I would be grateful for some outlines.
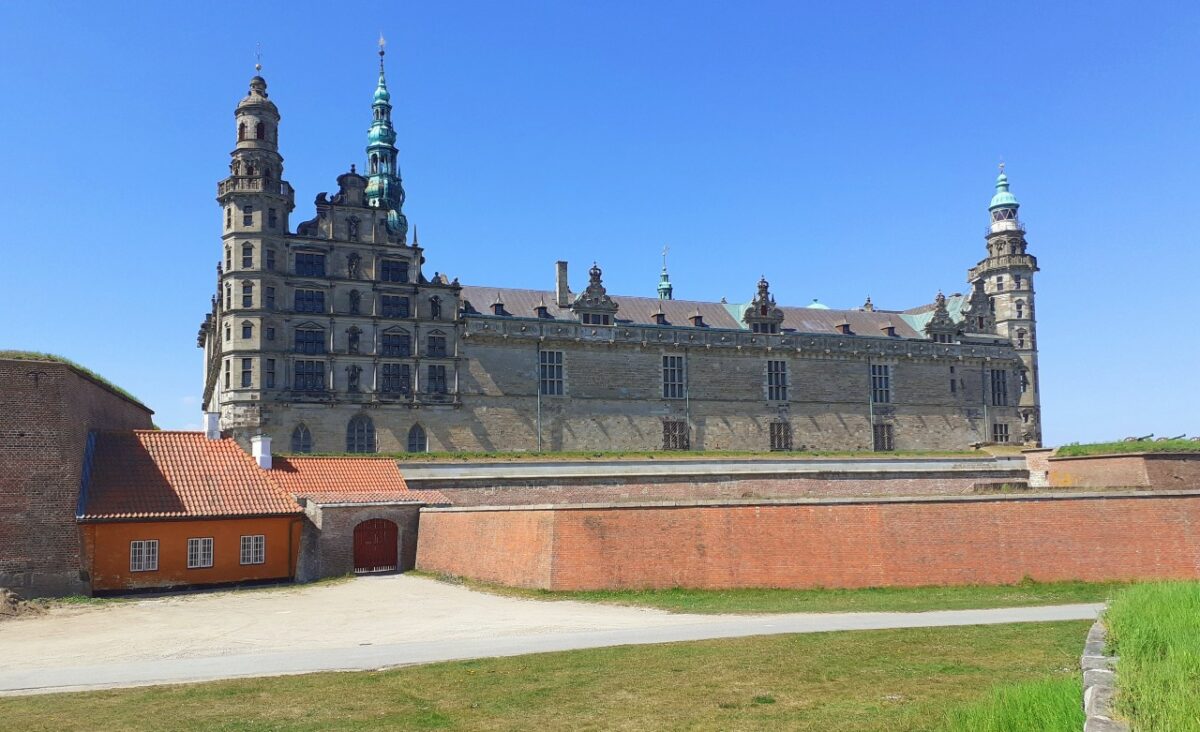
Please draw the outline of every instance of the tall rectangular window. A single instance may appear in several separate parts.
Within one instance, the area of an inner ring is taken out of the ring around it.
[[[387,282],[397,282],[399,283],[408,282],[409,278],[409,266],[407,262],[403,261],[384,259],[381,264],[381,273],[380,280]]]
[[[1008,406],[1008,371],[1000,369],[991,369],[991,404],[994,406]]]
[[[411,373],[409,364],[386,363],[382,365],[381,392],[389,394],[408,394],[411,390]]]
[[[213,566],[213,538],[189,538],[187,548],[187,568],[209,568]]]
[[[382,335],[382,355],[394,357],[409,357],[411,354],[411,338],[409,334],[405,333],[386,333]]]
[[[225,249],[225,272],[228,272],[232,270],[232,248],[227,246]]]
[[[690,446],[688,423],[684,420],[663,420],[663,450],[688,450]]]
[[[431,394],[444,394],[448,393],[448,388],[446,374],[446,367],[443,365],[430,365],[428,368],[427,392]]]
[[[426,355],[430,357],[446,357],[447,353],[447,341],[445,335],[438,332],[430,334],[427,338],[427,344]]]
[[[253,362],[251,358],[241,358],[241,386],[244,388],[249,388],[252,384],[252,364]]]
[[[672,399],[685,398],[685,375],[684,360],[682,356],[662,356],[662,364],[663,398]]]
[[[253,283],[249,282],[242,282],[242,308],[253,308]]]
[[[243,214],[243,226],[253,226],[253,206],[249,205],[244,205],[242,210]]]
[[[560,351],[539,351],[539,387],[541,395],[564,395],[564,353]]]
[[[231,367],[229,359],[224,360],[224,388],[229,389],[231,385]]]
[[[383,295],[380,299],[381,315],[384,317],[394,317],[407,318],[410,314],[410,302],[408,297],[389,295]]]
[[[276,266],[275,253],[275,249],[266,249],[266,262],[265,267],[267,270],[274,271]]]
[[[242,248],[242,269],[251,269],[253,266],[253,244],[244,244]]]
[[[778,360],[769,360],[767,364],[767,395],[769,401],[788,401],[787,365],[786,361]]]
[[[277,216],[276,209],[272,208],[268,208],[268,227],[274,229],[277,225]]]
[[[294,346],[295,352],[306,354],[319,354],[325,352],[325,348],[324,331],[308,329],[299,329],[295,331]]]
[[[881,404],[885,404],[890,403],[892,399],[890,377],[890,365],[877,365],[873,364],[870,368],[871,378],[871,397],[872,403]]]
[[[264,307],[269,310],[275,309],[275,293],[276,295],[275,287],[271,286],[267,286],[264,291],[265,293],[265,298]]]
[[[293,389],[297,391],[322,391],[324,387],[324,361],[295,361]]]
[[[314,290],[301,290],[297,289],[294,295],[294,309],[298,312],[309,312],[320,313],[325,311],[325,295],[324,291]]]
[[[261,564],[265,563],[265,535],[249,535],[240,537],[240,564],[244,565]]]
[[[241,336],[244,339],[248,339],[252,338],[253,334],[253,325],[249,323],[243,323],[242,327]]]
[[[130,542],[130,572],[154,571],[158,570],[158,540],[136,540]]]
[[[995,443],[1008,443],[1010,439],[1009,429],[1009,425],[1004,423],[994,423],[992,427],[992,441]]]
[[[892,424],[875,424],[873,427],[873,447],[874,451],[894,451],[894,429]]]
[[[792,432],[790,422],[773,422],[769,424],[770,450],[775,451],[788,451],[792,450]]]
[[[276,372],[276,363],[275,359],[266,359],[264,371],[264,388],[275,388]]]
[[[324,277],[326,274],[326,259],[324,254],[305,252],[298,252],[295,256],[295,267],[297,276],[318,277]]]

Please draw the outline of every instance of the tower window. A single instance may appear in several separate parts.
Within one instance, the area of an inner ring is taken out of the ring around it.
[[[411,370],[409,364],[384,363],[382,367],[381,392],[388,394],[408,394],[411,390]]]
[[[313,253],[309,252],[298,252],[295,257],[295,268],[297,276],[318,277],[322,277],[326,276],[326,259],[324,254]]]
[[[430,357],[445,357],[447,354],[447,344],[445,335],[439,331],[433,331],[427,338],[427,351],[426,355]]]
[[[248,339],[252,338],[253,334],[253,325],[248,321],[243,322],[241,329],[241,335],[242,339]]]
[[[382,355],[396,357],[407,357],[411,356],[411,336],[407,333],[386,333],[382,335]]]
[[[225,334],[225,341],[227,342],[231,340],[231,326],[226,323],[224,332]]]
[[[1015,303],[1016,309],[1016,316],[1019,320],[1024,317],[1024,302],[1019,300]]]
[[[246,139],[246,126],[244,122],[238,124],[238,140],[240,141]]]
[[[1005,286],[1004,279],[1002,275],[996,277],[996,291],[1003,291]]]
[[[387,282],[408,282],[409,278],[409,267],[407,262],[394,260],[383,260],[381,268],[381,280]]]
[[[306,354],[319,354],[325,352],[325,348],[324,335],[323,331],[314,329],[297,329],[295,332],[294,347],[295,352]]]
[[[1021,275],[1013,275],[1014,285],[1014,289],[1019,291],[1022,287],[1022,279],[1023,279]]]
[[[225,227],[228,229],[232,226],[232,207],[227,206],[226,209]]]
[[[224,375],[223,380],[225,389],[229,389],[231,384],[231,368],[229,359],[225,359],[224,364]]]
[[[249,205],[243,205],[243,226],[253,226],[253,206]]]
[[[370,158],[370,173],[374,174],[378,173],[378,158],[377,154],[372,154]],[[378,119],[378,112],[376,116]]]
[[[225,271],[227,272],[232,270],[232,252],[231,247],[226,246],[225,251]]]
[[[258,122],[255,129],[256,139],[260,139],[260,140],[265,138],[265,124],[262,122]]]
[[[242,263],[241,265],[243,269],[249,269],[253,267],[253,244],[245,244],[242,248]]]
[[[1027,331],[1024,329],[1018,329],[1017,334],[1017,348],[1022,349],[1026,347],[1026,341]]]
[[[409,297],[386,295],[380,297],[381,313],[382,317],[392,317],[407,318],[410,314],[410,306]]]
[[[427,392],[431,394],[444,394],[448,393],[448,388],[446,374],[446,367],[443,365],[429,365],[427,373]]]
[[[273,229],[277,227],[277,214],[276,209],[272,208],[268,208],[268,227]]]
[[[870,368],[871,380],[871,397],[872,403],[881,404],[891,403],[890,366],[873,364]]]
[[[249,308],[253,307],[253,283],[249,282],[243,282],[242,287],[242,308]]]
[[[276,363],[275,359],[266,359],[263,378],[264,378],[264,388],[275,388]]]
[[[244,388],[249,388],[252,383],[252,366],[253,360],[250,358],[243,358],[241,361],[241,386]]]
[[[228,310],[231,308],[232,296],[232,290],[231,285],[227,283],[225,287],[224,309]]]

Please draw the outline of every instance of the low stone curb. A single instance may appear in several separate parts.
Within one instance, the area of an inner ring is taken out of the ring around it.
[[[1084,732],[1130,732],[1129,726],[1125,723],[1113,719],[1113,702],[1116,691],[1115,666],[1118,657],[1105,655],[1106,628],[1098,619],[1089,631],[1081,661],[1081,668],[1083,672],[1083,704],[1085,716]]]

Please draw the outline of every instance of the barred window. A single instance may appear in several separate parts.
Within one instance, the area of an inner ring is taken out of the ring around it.
[[[772,422],[769,426],[770,450],[775,451],[788,451],[792,450],[792,432],[790,422]]]
[[[663,450],[688,450],[690,446],[688,425],[686,421],[682,420],[664,420],[663,425]]]
[[[787,365],[786,361],[778,360],[767,361],[767,391],[768,400],[775,401],[788,401]]]
[[[298,329],[295,331],[294,348],[295,352],[306,354],[319,354],[325,352],[325,346],[324,331],[312,329]]]
[[[873,447],[874,451],[894,451],[894,429],[892,424],[875,424],[873,427]]]
[[[411,354],[411,338],[409,334],[405,333],[386,333],[382,335],[382,355],[394,357],[409,357]]]
[[[564,395],[564,353],[560,351],[539,351],[539,387],[541,395]]]
[[[303,290],[297,289],[294,295],[294,309],[298,312],[309,312],[320,313],[325,311],[325,295],[324,291],[314,290]]]
[[[992,426],[992,441],[995,443],[1008,443],[1010,439],[1009,429],[1009,425],[1005,423],[994,423]]]
[[[431,394],[444,394],[448,393],[448,388],[446,374],[446,367],[443,365],[428,365],[427,392]]]
[[[187,546],[187,568],[209,568],[213,566],[213,538],[189,538]]]
[[[410,306],[408,297],[389,295],[385,295],[381,297],[381,315],[385,317],[394,317],[407,318],[410,314]]]
[[[158,570],[158,540],[136,540],[130,542],[130,572],[154,571]]]
[[[293,389],[297,391],[320,391],[324,389],[324,361],[295,361]]]
[[[1008,371],[999,369],[991,369],[991,404],[994,406],[1008,406]]]
[[[447,354],[447,340],[445,334],[440,331],[432,331],[427,338],[427,344],[426,355],[432,357],[445,357]]]
[[[672,399],[685,398],[685,375],[684,360],[682,356],[662,356],[663,398]]]
[[[295,272],[297,276],[320,277],[326,276],[326,258],[324,254],[311,253],[305,252],[298,252],[295,256]]]
[[[312,452],[313,446],[311,433],[303,423],[295,427],[291,436],[291,451],[294,453],[308,453]]]
[[[265,535],[249,535],[240,537],[240,564],[244,565],[261,564],[265,563]]]
[[[407,364],[383,364],[380,391],[389,394],[408,394],[411,390],[411,367]]]
[[[870,368],[871,378],[871,399],[873,403],[882,404],[891,403],[890,365],[876,365],[872,364]]]
[[[348,422],[346,448],[347,452],[356,453],[374,453],[376,449],[376,435],[373,421],[367,416],[361,415],[355,417]]]
[[[380,280],[387,282],[396,282],[401,283],[408,282],[409,278],[409,266],[407,262],[403,261],[384,259],[381,264],[381,273]]]

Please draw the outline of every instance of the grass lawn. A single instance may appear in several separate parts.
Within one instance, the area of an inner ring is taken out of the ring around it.
[[[672,589],[656,590],[556,591],[515,588],[442,575],[416,572],[421,575],[492,593],[541,600],[574,600],[651,607],[679,613],[762,613],[945,610],[1102,602],[1125,584],[1076,582],[1042,583],[1027,581],[1012,585],[893,587],[857,589],[751,589],[717,590]]]
[[[1172,439],[1159,442],[1155,441],[1098,443],[1088,444],[1070,444],[1062,446],[1056,451],[1055,456],[1060,457],[1067,457],[1129,453],[1152,452],[1200,452],[1200,442],[1186,439]]]
[[[922,730],[987,732],[1011,729],[1059,730],[1032,716],[1022,717],[1026,727],[973,726],[1008,685],[1050,679],[1079,696],[1077,663],[1089,622],[1067,622],[806,634],[611,648],[439,664],[380,672],[336,673],[175,686],[0,699],[2,727],[15,730],[370,730],[805,730],[836,732]],[[1060,729],[1075,732],[1083,726],[1081,715]]]
[[[1118,593],[1105,614],[1110,652],[1119,656],[1117,667],[1117,711],[1132,723],[1130,727],[1141,732],[1181,732],[1200,728],[1200,619],[1200,582],[1167,582],[1138,585]]]

